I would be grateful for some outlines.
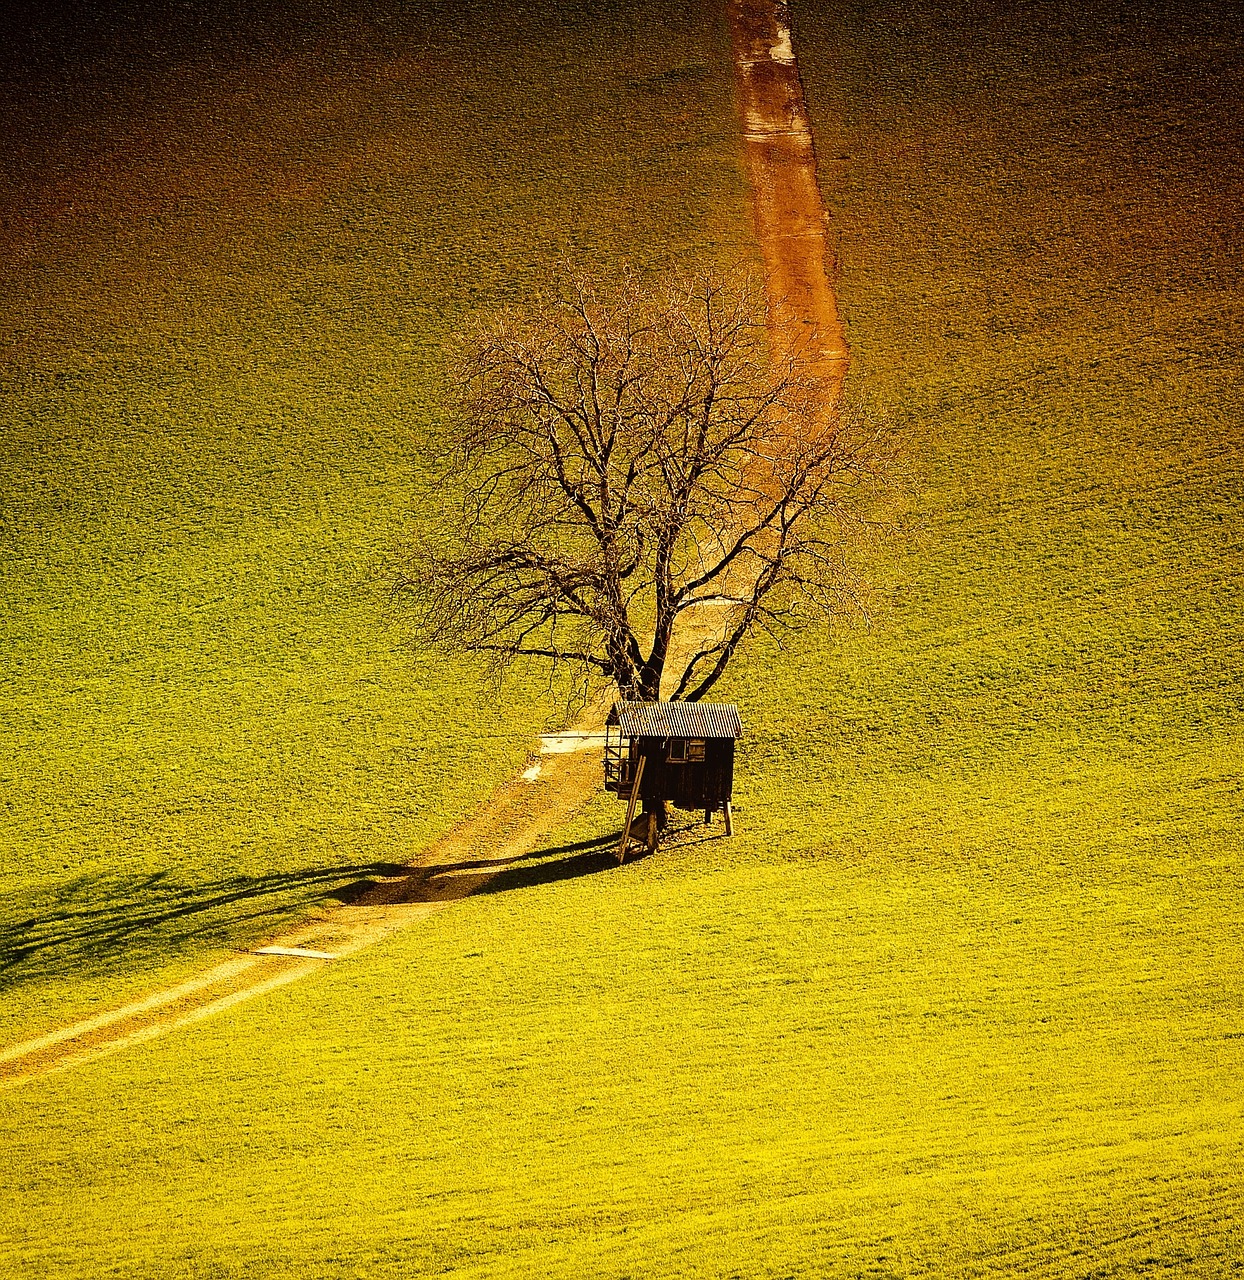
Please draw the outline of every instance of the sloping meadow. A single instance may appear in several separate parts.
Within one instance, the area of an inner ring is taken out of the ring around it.
[[[0,1037],[6,1041],[164,981],[408,860],[523,764],[534,733],[563,711],[538,677],[510,684],[499,701],[475,664],[411,655],[385,590],[420,523],[451,513],[433,446],[447,407],[446,352],[472,313],[518,302],[567,259],[602,270],[630,260],[641,268],[746,252],[746,208],[717,33],[645,11],[548,4],[521,14],[445,5],[180,10],[175,6],[103,14],[70,4],[40,12],[28,39],[13,41],[7,89],[14,136],[6,191],[0,526],[3,660],[0,744],[5,900],[0,909]]]
[[[877,587],[871,629],[795,636],[785,650],[754,647],[719,692],[743,709],[735,840],[688,823],[658,855],[615,868],[606,851],[619,808],[598,796],[552,844],[418,929],[196,1030],[26,1090],[11,1114],[10,1261],[61,1274],[343,1276],[1221,1275],[1240,1265],[1242,1003],[1239,888],[1240,268],[1231,212],[1239,205],[1238,32],[1209,6],[1167,22],[1142,10],[1026,10],[1023,17],[852,3],[823,16],[799,10],[798,44],[843,257],[841,292],[863,393],[894,423],[914,476],[902,536],[866,552]]]

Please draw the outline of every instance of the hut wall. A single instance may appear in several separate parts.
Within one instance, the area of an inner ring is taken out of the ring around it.
[[[667,760],[667,740],[642,738],[637,742],[636,753],[646,758],[640,789],[644,802],[668,801],[677,807],[690,810],[717,807],[732,797],[734,742],[730,739],[706,739],[705,761],[671,762]]]

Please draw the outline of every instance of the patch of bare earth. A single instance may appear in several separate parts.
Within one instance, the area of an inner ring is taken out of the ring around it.
[[[792,44],[789,8],[782,0],[728,0],[727,8],[733,44],[736,87],[742,121],[744,150],[752,190],[755,231],[764,260],[770,329],[777,356],[800,355],[828,390],[831,403],[838,400],[848,365],[849,352],[832,282],[835,265],[826,212],[816,175],[816,154],[804,95]]]

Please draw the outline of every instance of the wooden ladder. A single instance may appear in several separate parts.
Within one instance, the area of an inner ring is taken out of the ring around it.
[[[623,863],[627,847],[631,837],[631,827],[640,793],[640,786],[647,757],[641,755],[632,784],[625,823],[617,855],[618,864]]]

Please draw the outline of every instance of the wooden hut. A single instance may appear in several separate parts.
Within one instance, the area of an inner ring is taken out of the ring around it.
[[[623,855],[639,800],[648,819],[642,832],[650,848],[655,848],[657,828],[663,824],[666,804],[689,810],[704,809],[706,825],[717,810],[724,814],[727,835],[732,834],[731,804],[735,742],[743,733],[736,705],[696,702],[617,702],[607,717],[604,757],[605,789],[628,801],[627,823],[619,856]]]

